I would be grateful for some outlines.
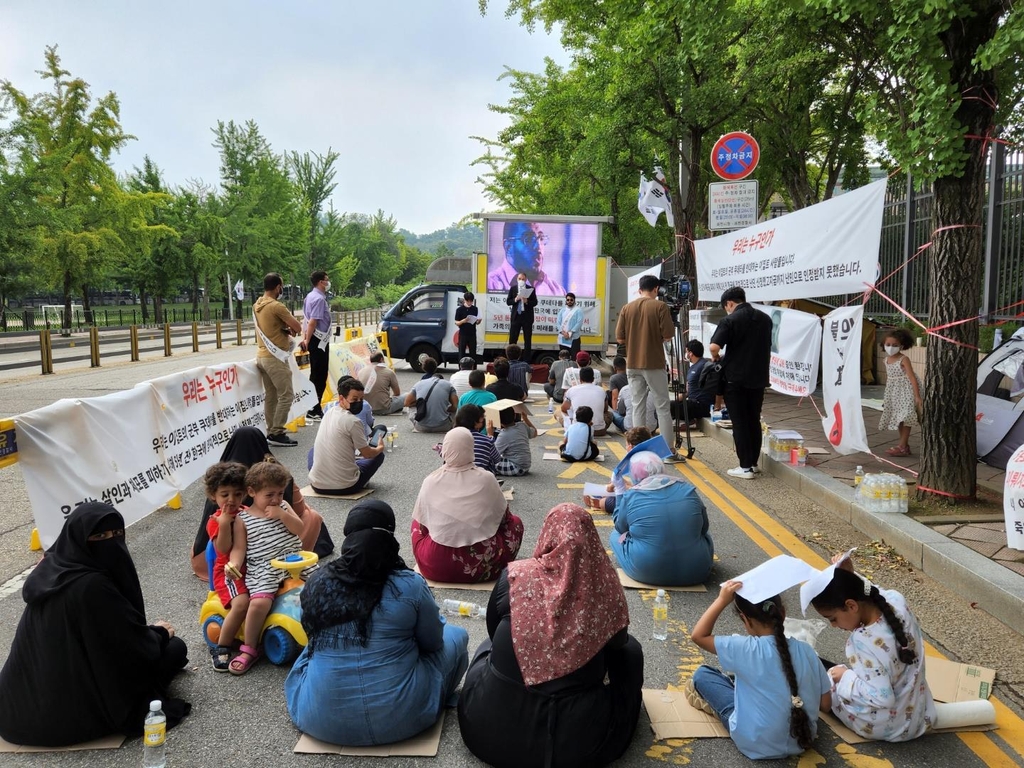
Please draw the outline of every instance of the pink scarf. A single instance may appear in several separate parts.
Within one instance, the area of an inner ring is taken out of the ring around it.
[[[545,519],[532,560],[513,561],[508,567],[512,638],[516,657],[526,685],[535,685],[563,677],[579,669],[593,658],[614,635],[630,623],[623,590],[589,514],[579,505],[563,503],[551,510]]]

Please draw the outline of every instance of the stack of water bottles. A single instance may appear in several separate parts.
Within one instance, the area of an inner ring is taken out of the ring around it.
[[[902,477],[887,473],[880,474],[866,474],[863,479],[856,487],[856,501],[869,512],[881,514],[906,514],[909,509],[909,489]]]

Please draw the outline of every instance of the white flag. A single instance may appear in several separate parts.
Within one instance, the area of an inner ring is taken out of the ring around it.
[[[665,177],[660,166],[655,166],[655,178],[660,183],[665,195],[665,211],[667,223],[669,227],[674,228],[674,217],[672,209],[670,193],[668,185]]]
[[[870,451],[866,438],[860,390],[861,352],[861,334],[863,314],[863,304],[855,307],[841,307],[825,315],[822,342],[822,372],[825,412],[823,423],[826,437],[840,455]]]
[[[657,178],[649,180],[642,174],[638,206],[639,210],[651,226],[655,226],[661,214],[665,212],[668,225],[674,227],[674,221],[671,210],[671,205],[667,188],[663,182],[664,177],[661,173],[660,168],[656,168],[656,174],[661,175],[661,181]]]
[[[648,199],[650,188],[654,182],[647,180],[645,175],[641,172],[641,177],[638,198],[638,209],[650,225],[654,227],[661,211],[648,206]]]
[[[244,287],[243,280],[239,279],[236,283],[234,287],[234,291],[237,298],[240,301],[244,299]]]

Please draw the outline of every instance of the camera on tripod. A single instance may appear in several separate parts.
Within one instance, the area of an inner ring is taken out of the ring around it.
[[[690,281],[685,276],[674,276],[660,279],[657,298],[669,306],[674,320],[678,320],[678,312],[688,303],[691,291]]]

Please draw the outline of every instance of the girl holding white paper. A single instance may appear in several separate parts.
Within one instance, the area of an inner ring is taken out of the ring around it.
[[[783,630],[785,611],[779,594],[752,603],[736,593],[745,586],[741,581],[726,581],[719,595],[694,627],[691,638],[702,650],[718,655],[721,668],[735,674],[735,682],[718,670],[702,665],[695,672],[685,691],[690,704],[719,717],[739,750],[750,759],[777,759],[799,754],[811,746],[815,737],[819,711],[831,706],[828,676],[811,646],[801,641],[785,637]],[[735,600],[740,618],[750,636],[713,636],[713,629],[720,615]]]
[[[846,644],[847,665],[838,665],[828,669],[833,685],[832,710],[843,724],[865,738],[896,742],[917,738],[935,724],[936,716],[935,705],[925,675],[924,642],[919,624],[899,591],[881,590],[855,572],[849,552],[835,557],[831,566],[802,586],[801,597],[805,612],[808,602],[833,626],[851,632]]]

